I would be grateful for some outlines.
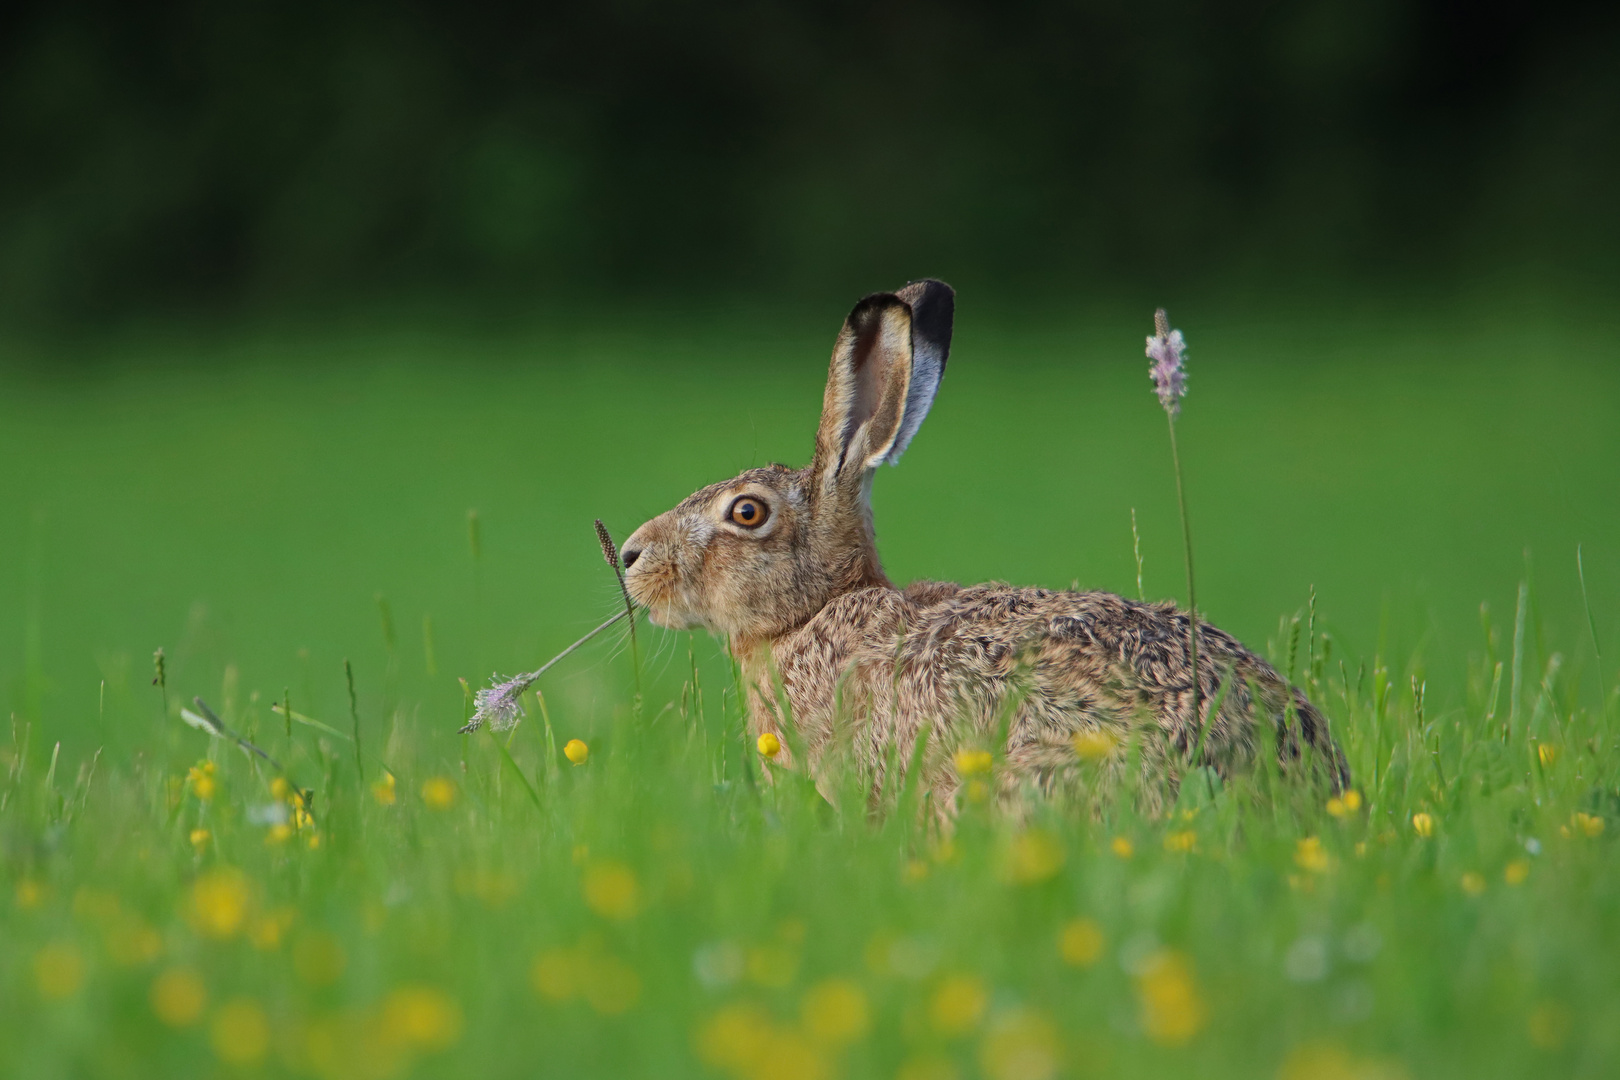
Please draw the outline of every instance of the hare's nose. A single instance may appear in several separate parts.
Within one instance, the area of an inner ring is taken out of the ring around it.
[[[627,571],[632,566],[642,553],[642,548],[626,548],[619,553],[624,567]]]

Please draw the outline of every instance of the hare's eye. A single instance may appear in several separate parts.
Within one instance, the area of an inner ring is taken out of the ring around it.
[[[730,521],[747,528],[754,528],[764,523],[768,516],[768,512],[764,504],[755,498],[745,496],[734,501],[729,512]]]

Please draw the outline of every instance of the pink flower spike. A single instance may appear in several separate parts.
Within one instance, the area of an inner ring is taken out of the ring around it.
[[[1185,396],[1187,374],[1184,367],[1185,342],[1181,332],[1170,328],[1168,317],[1164,309],[1159,309],[1155,315],[1155,334],[1146,339],[1146,356],[1155,362],[1149,371],[1161,404],[1172,420],[1179,415],[1181,399]]]

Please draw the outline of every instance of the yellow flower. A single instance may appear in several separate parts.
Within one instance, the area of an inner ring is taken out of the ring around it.
[[[763,732],[756,741],[757,750],[760,755],[768,759],[774,759],[781,751],[782,745],[777,735],[771,732]]]
[[[694,1040],[699,1058],[708,1065],[730,1071],[739,1076],[749,1076],[770,1063],[767,1054],[777,1033],[769,1015],[761,1006],[750,1004],[732,1004],[721,1009],[708,1018],[699,1029]]]
[[[1077,754],[1083,760],[1091,762],[1101,761],[1111,756],[1119,744],[1118,740],[1112,733],[1099,729],[1079,732],[1075,734],[1072,741]]]
[[[1297,840],[1294,860],[1296,865],[1305,870],[1315,873],[1323,873],[1330,869],[1332,859],[1327,852],[1323,850],[1320,839],[1314,836]]]
[[[286,823],[274,824],[266,831],[266,845],[278,845],[286,842],[294,833],[293,827]]]
[[[1038,829],[1029,829],[1019,834],[1013,841],[1009,850],[1006,871],[1008,877],[1015,883],[1025,885],[1037,884],[1053,877],[1060,871],[1065,861],[1065,853],[1059,841],[1049,833]]]
[[[431,809],[439,811],[447,810],[455,805],[459,793],[455,784],[448,777],[436,776],[428,779],[421,785],[421,796],[424,803]]]
[[[195,828],[190,831],[189,840],[194,849],[200,854],[205,850],[211,838],[211,832],[205,828]]]
[[[241,871],[228,867],[219,867],[198,877],[192,888],[190,919],[195,929],[204,936],[222,939],[231,937],[241,928],[248,912],[250,896],[247,880]]]
[[[1191,853],[1196,851],[1197,839],[1197,833],[1191,830],[1182,830],[1169,833],[1165,837],[1163,843],[1164,849],[1169,852]]]
[[[989,773],[993,765],[993,757],[990,751],[961,749],[952,756],[958,775],[966,777]]]
[[[1061,931],[1059,939],[1059,952],[1065,962],[1078,967],[1089,967],[1101,957],[1104,946],[1104,935],[1096,922],[1087,918],[1077,918],[1066,924]]]
[[[826,1044],[840,1046],[856,1041],[867,1033],[870,1026],[870,1015],[866,996],[858,985],[848,979],[834,978],[820,982],[807,991],[801,1004],[801,1018],[805,1031],[814,1038]]]
[[[318,849],[321,842],[321,838],[319,832],[311,832],[307,838],[306,845],[310,850]]]
[[[394,774],[385,772],[382,777],[371,785],[372,796],[379,805],[388,806],[394,805],[396,801],[396,780]]]
[[[1468,871],[1461,876],[1460,885],[1463,891],[1470,896],[1477,896],[1486,892],[1487,884],[1483,875],[1475,871]]]
[[[1048,1080],[1055,1075],[1061,1062],[1061,1047],[1057,1029],[1045,1015],[1030,1009],[1015,1009],[999,1016],[992,1023],[980,1047],[979,1060],[985,1075],[992,1080]]]
[[[1297,1046],[1288,1053],[1278,1071],[1278,1080],[1399,1080],[1408,1074],[1398,1061],[1383,1059],[1361,1059],[1354,1057],[1342,1047],[1332,1043],[1312,1041]]]
[[[1136,980],[1143,1030],[1155,1041],[1169,1045],[1178,1045],[1191,1039],[1203,1027],[1206,1020],[1206,1010],[1187,959],[1177,952],[1164,950],[1148,958]]]
[[[202,801],[210,801],[216,792],[217,784],[214,778],[215,767],[212,761],[202,761],[188,771],[187,784],[194,796]]]
[[[922,1055],[909,1058],[902,1064],[896,1080],[960,1080],[960,1071],[951,1059],[938,1055]]]
[[[270,1031],[268,1018],[261,1006],[251,998],[236,998],[222,1005],[215,1015],[211,1025],[210,1040],[217,1056],[228,1064],[247,1066],[255,1064],[264,1058],[270,1046]]]
[[[340,979],[347,966],[346,954],[337,938],[329,933],[316,931],[304,934],[295,944],[292,954],[293,969],[301,980],[312,987],[322,987],[334,984]]]
[[[29,910],[41,905],[45,895],[45,889],[39,882],[31,878],[25,878],[18,882],[15,889],[15,902],[17,907],[22,910]]]
[[[149,993],[150,1006],[158,1019],[169,1026],[179,1028],[193,1025],[201,1016],[207,1001],[206,987],[200,975],[191,968],[177,967],[165,971],[154,980]]]
[[[1521,885],[1528,877],[1530,872],[1530,863],[1523,858],[1510,861],[1504,869],[1504,881],[1511,886]]]
[[[927,878],[930,869],[928,863],[920,859],[910,859],[904,866],[902,873],[903,879],[909,883],[919,882]]]
[[[1539,743],[1536,748],[1539,761],[1542,767],[1551,767],[1557,759],[1558,749],[1555,745],[1547,743]]]
[[[587,760],[589,753],[589,746],[583,741],[576,738],[568,741],[563,748],[564,755],[574,765],[581,765]]]
[[[1110,843],[1110,850],[1118,857],[1122,859],[1130,859],[1134,853],[1134,847],[1131,841],[1123,836],[1115,836]]]
[[[1528,1033],[1533,1044],[1544,1050],[1556,1050],[1562,1047],[1567,1040],[1573,1025],[1569,1010],[1558,1002],[1549,1001],[1539,1004],[1528,1016]]]
[[[616,920],[625,920],[634,916],[640,908],[641,898],[637,879],[630,867],[618,861],[603,861],[589,865],[584,873],[583,890],[587,906],[599,916]]]
[[[1571,823],[1578,832],[1589,838],[1595,838],[1603,833],[1606,823],[1604,818],[1582,812],[1577,812],[1572,816]]]
[[[460,1039],[463,1027],[463,1014],[454,1000],[440,990],[428,986],[410,985],[392,990],[384,1001],[381,1010],[381,1019],[384,1030],[394,1041],[432,1052],[446,1050]]]
[[[982,980],[970,974],[956,974],[945,977],[929,1001],[929,1015],[933,1028],[942,1035],[951,1036],[964,1034],[976,1028],[982,1019],[989,1003],[989,993]]]
[[[270,786],[271,792],[273,797],[279,800],[285,800],[292,788],[284,776],[277,776],[271,780]]]
[[[983,780],[975,778],[969,781],[966,787],[966,796],[969,802],[976,805],[983,804],[988,800],[990,793],[989,785]]]
[[[1326,804],[1326,808],[1330,815],[1339,818],[1350,816],[1359,810],[1362,804],[1362,798],[1358,791],[1351,789],[1338,796],[1331,797]]]
[[[281,907],[252,921],[247,930],[248,939],[253,946],[262,951],[270,951],[278,948],[285,933],[294,920],[296,909],[289,907]]]
[[[1419,837],[1427,838],[1432,836],[1434,831],[1434,819],[1429,813],[1421,811],[1413,814],[1411,821],[1414,830]]]
[[[36,985],[41,996],[48,999],[64,999],[78,992],[84,981],[86,964],[80,950],[71,942],[57,942],[41,947],[33,956],[33,968]]]

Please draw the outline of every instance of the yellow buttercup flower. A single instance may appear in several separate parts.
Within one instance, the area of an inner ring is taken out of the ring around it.
[[[242,926],[247,916],[250,902],[250,893],[247,880],[241,871],[228,867],[218,867],[198,877],[192,887],[190,916],[195,929],[204,936],[223,939],[233,936]]]
[[[1573,1026],[1569,1010],[1559,1002],[1549,1001],[1536,1006],[1528,1016],[1528,1032],[1532,1043],[1542,1050],[1559,1050],[1566,1042]]]
[[[271,792],[273,797],[279,800],[285,800],[290,792],[291,786],[285,777],[281,776],[277,776],[272,779],[270,786]]]
[[[77,946],[70,942],[58,942],[43,946],[34,954],[33,967],[36,985],[41,996],[48,999],[64,999],[78,992],[84,981],[86,965],[84,958]]]
[[[763,732],[756,741],[757,750],[760,755],[768,759],[774,759],[781,751],[782,745],[777,735],[771,732]]]
[[[966,777],[989,773],[993,765],[993,756],[989,751],[962,749],[953,754],[953,761],[959,775]]]
[[[256,948],[262,951],[270,951],[278,948],[286,932],[293,923],[296,913],[296,908],[285,906],[276,909],[253,920],[247,931],[248,940]]]
[[[583,890],[587,906],[596,913],[606,918],[622,921],[633,917],[640,908],[641,900],[639,886],[634,872],[625,863],[614,861],[604,861],[590,864],[584,873]]]
[[[1477,896],[1486,892],[1487,884],[1483,875],[1475,871],[1464,872],[1460,879],[1460,886],[1465,893],[1471,896]]]
[[[941,982],[929,1001],[929,1017],[933,1027],[939,1034],[947,1036],[960,1035],[975,1029],[983,1018],[989,1003],[989,993],[983,981],[974,975],[957,974],[948,976]]]
[[[452,780],[442,776],[428,778],[421,786],[421,795],[423,802],[431,809],[440,811],[447,810],[455,805],[459,792]]]
[[[1112,733],[1099,729],[1079,732],[1075,734],[1072,741],[1078,756],[1083,760],[1093,762],[1104,760],[1112,755],[1120,742]]]
[[[214,1017],[210,1031],[210,1040],[217,1056],[228,1064],[245,1066],[256,1064],[266,1056],[270,1043],[270,1031],[269,1020],[262,1006],[250,998],[238,998],[223,1004]]]
[[[1297,840],[1294,860],[1297,866],[1310,872],[1317,873],[1327,872],[1331,865],[1331,857],[1323,848],[1319,838],[1314,836]]]
[[[698,1030],[695,1041],[698,1056],[705,1064],[730,1071],[738,1076],[748,1076],[770,1065],[768,1054],[776,1035],[775,1026],[769,1014],[759,1005],[738,1003],[724,1007],[708,1018]]]
[[[1530,872],[1530,864],[1528,860],[1522,859],[1517,859],[1508,863],[1504,870],[1504,881],[1511,886],[1521,885],[1528,877]]]
[[[1191,830],[1173,831],[1166,835],[1163,842],[1164,849],[1168,852],[1189,853],[1196,851],[1197,841],[1197,833]]]
[[[1006,870],[1008,878],[1017,884],[1030,885],[1043,882],[1055,876],[1065,863],[1065,852],[1057,838],[1043,830],[1030,828],[1015,837],[1009,849]]]
[[[158,1019],[169,1026],[179,1028],[193,1025],[201,1016],[207,1001],[206,987],[200,975],[192,969],[180,967],[167,970],[155,978],[149,993],[150,1005]]]
[[[394,1041],[432,1052],[448,1049],[460,1039],[464,1023],[462,1011],[455,1001],[438,989],[422,985],[409,985],[392,990],[382,1004],[381,1019],[384,1030]]]
[[[1191,1039],[1205,1024],[1207,1013],[1189,963],[1185,957],[1174,951],[1164,950],[1148,958],[1136,980],[1143,1030],[1155,1041],[1170,1045],[1178,1045]]]
[[[213,761],[203,760],[189,770],[186,780],[188,786],[194,796],[202,801],[210,801],[218,789],[215,777],[216,768]]]
[[[801,1018],[805,1032],[822,1043],[840,1046],[856,1041],[868,1032],[870,1025],[870,1012],[866,996],[859,986],[849,979],[835,978],[821,981],[807,991],[801,1005]]]
[[[25,878],[16,885],[14,897],[16,905],[20,910],[29,910],[39,906],[43,901],[45,894],[45,889],[39,882],[31,878]]]
[[[1122,859],[1130,859],[1134,853],[1134,847],[1131,841],[1123,836],[1115,836],[1110,843],[1110,850],[1118,857]]]
[[[1429,813],[1421,811],[1413,814],[1411,821],[1414,830],[1418,836],[1425,838],[1432,837],[1434,830],[1434,819]]]
[[[979,1060],[984,1073],[991,1080],[1048,1080],[1056,1074],[1061,1062],[1061,1042],[1057,1028],[1043,1013],[1020,1007],[994,1018],[980,1047]]]
[[[211,838],[211,832],[205,828],[195,828],[190,831],[189,840],[194,849],[200,854],[205,850]]]
[[[563,748],[564,755],[571,763],[577,766],[586,762],[589,754],[589,746],[583,741],[576,738],[568,741]]]
[[[388,806],[394,805],[396,801],[396,779],[393,773],[386,773],[371,785],[372,796],[379,805]]]
[[[1330,815],[1339,818],[1347,817],[1357,812],[1362,804],[1362,797],[1358,791],[1351,789],[1338,796],[1331,797],[1326,804],[1326,808]]]
[[[1101,957],[1104,946],[1104,937],[1101,929],[1096,922],[1088,918],[1077,918],[1066,924],[1061,931],[1059,939],[1059,952],[1065,963],[1080,967],[1089,967]]]
[[[1603,833],[1606,823],[1604,818],[1583,812],[1577,812],[1572,816],[1571,823],[1578,832],[1588,838],[1595,838]]]

